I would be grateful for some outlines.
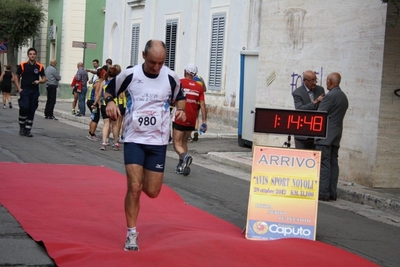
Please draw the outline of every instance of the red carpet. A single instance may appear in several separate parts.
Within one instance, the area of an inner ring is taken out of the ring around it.
[[[185,203],[175,192],[164,185],[158,199],[150,199],[142,194],[141,211],[138,223],[140,252],[127,252],[123,250],[126,232],[123,205],[126,185],[124,175],[103,167],[64,165],[0,163],[0,203],[5,206],[34,240],[43,242],[49,254],[59,266],[221,266],[375,266],[369,261],[340,249],[319,242],[300,239],[285,239],[274,241],[251,241],[245,239],[239,228]]]

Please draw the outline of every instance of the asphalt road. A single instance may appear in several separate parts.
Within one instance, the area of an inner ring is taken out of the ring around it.
[[[207,138],[194,142],[189,145],[194,160],[191,173],[187,178],[174,173],[177,157],[170,145],[167,159],[164,183],[178,192],[188,203],[236,225],[242,229],[246,222],[250,173],[212,161],[205,153],[212,151],[217,152],[234,152],[249,151],[248,148],[238,147],[236,139]],[[100,143],[86,140],[87,126],[77,123],[73,123],[65,120],[55,121],[45,120],[42,113],[38,112],[32,131],[34,138],[21,137],[18,133],[18,109],[8,110],[0,110],[0,162],[28,162],[58,164],[79,164],[99,166],[103,165],[124,174],[123,157],[122,151],[100,150]],[[382,266],[399,266],[400,260],[399,246],[400,234],[400,227],[381,222],[375,218],[364,217],[358,210],[365,208],[339,199],[336,203],[320,203],[318,213],[317,240],[339,247],[361,256]],[[1,205],[0,208],[0,252],[0,266],[10,265],[27,266],[53,266],[54,264],[41,245],[29,239],[19,225]]]

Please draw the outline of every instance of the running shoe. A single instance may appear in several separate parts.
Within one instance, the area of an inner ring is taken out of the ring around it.
[[[134,232],[136,233],[129,233],[129,234],[126,239],[126,242],[124,248],[125,251],[139,251],[139,248],[137,240],[138,240],[138,232]]]
[[[187,176],[190,172],[190,168],[189,166],[191,165],[192,161],[193,160],[191,156],[187,155],[186,155],[183,160],[182,167],[183,173],[181,173],[185,176]]]
[[[179,164],[176,166],[175,172],[178,174],[183,174],[183,169],[181,165],[182,164],[177,163]]]
[[[193,140],[191,136],[188,138],[188,142],[193,142]]]
[[[106,140],[106,146],[110,146],[110,142],[108,137]]]
[[[6,109],[6,105],[3,105],[3,109]]]
[[[198,141],[198,134],[199,136],[198,132],[195,132],[194,134],[193,141]]]
[[[188,176],[189,175],[191,171],[190,167],[187,167],[183,170],[182,175],[184,176]]]
[[[91,136],[93,135],[89,134],[85,137],[88,137],[86,138],[92,141],[99,141],[100,139],[95,135]]]
[[[75,109],[72,109],[71,113],[72,115],[76,115],[76,113]]]
[[[118,143],[114,143],[113,146],[113,150],[115,151],[119,151],[120,149],[120,144]]]
[[[103,142],[100,148],[100,149],[104,151],[105,149],[106,151],[106,146],[108,146],[104,143]]]
[[[55,116],[52,116],[48,117],[48,119],[54,120],[58,120]]]
[[[13,103],[9,102],[9,108],[12,109],[12,104]]]
[[[123,136],[119,136],[118,142],[121,144],[124,143]]]

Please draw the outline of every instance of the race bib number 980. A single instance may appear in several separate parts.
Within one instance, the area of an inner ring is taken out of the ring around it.
[[[160,111],[150,110],[143,110],[139,111],[135,111],[133,114],[133,126],[135,131],[148,131],[161,130],[161,113]]]

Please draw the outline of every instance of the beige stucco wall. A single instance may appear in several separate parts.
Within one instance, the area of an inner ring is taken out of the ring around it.
[[[394,187],[391,185],[398,185],[395,187],[400,187],[400,163],[399,165],[400,151],[400,98],[393,94],[393,90],[400,87],[400,24],[395,27],[387,27],[385,34],[385,43],[383,63],[382,83],[380,95],[380,110],[378,127],[377,154],[376,164],[372,174],[373,187]],[[393,14],[394,10],[390,9],[386,14]]]
[[[60,69],[60,74],[62,78],[61,82],[63,83],[70,84],[74,75],[76,74],[77,68],[77,63],[83,61],[83,48],[72,48],[72,41],[84,41],[85,25],[85,21],[86,1],[78,0],[69,0],[64,2],[63,13],[63,22],[61,42],[61,59],[59,60],[63,63],[59,65]]]
[[[342,74],[341,87],[349,99],[349,107],[344,122],[344,131],[339,153],[340,179],[357,182],[365,185],[379,187],[400,187],[400,177],[395,175],[400,172],[400,165],[395,167],[396,155],[399,146],[396,135],[400,129],[396,114],[399,108],[400,99],[393,99],[393,87],[389,86],[396,78],[399,86],[400,81],[391,74],[384,74],[399,68],[398,64],[400,56],[398,46],[399,30],[387,30],[388,36],[385,41],[386,17],[387,5],[375,0],[364,0],[352,1],[338,0],[334,2],[326,0],[315,0],[301,1],[289,0],[287,1],[263,1],[259,59],[260,59],[257,88],[256,107],[293,108],[292,90],[301,84],[301,78],[297,80],[304,70],[310,69],[318,72],[319,84],[325,87],[326,76],[331,72],[336,71]],[[254,134],[254,144],[261,145],[282,146],[288,136],[276,135]],[[268,85],[267,78],[274,81]]]

